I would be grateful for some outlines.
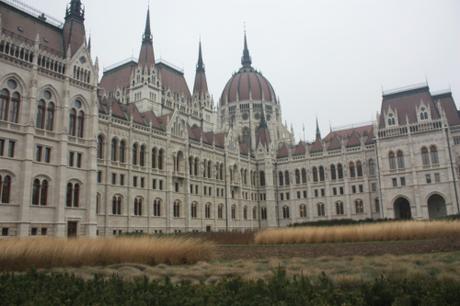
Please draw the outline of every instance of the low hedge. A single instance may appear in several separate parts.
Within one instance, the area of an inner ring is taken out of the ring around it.
[[[335,305],[351,305],[355,306],[366,305],[384,306],[391,305],[399,306],[408,305],[415,306],[460,305],[460,282],[451,280],[441,280],[419,277],[400,279],[381,277],[372,282],[356,281],[334,282],[324,275],[315,279],[309,279],[304,277],[288,278],[284,271],[277,271],[271,280],[246,282],[239,279],[231,279],[213,284],[201,284],[195,285],[185,282],[174,284],[167,279],[161,282],[142,279],[126,282],[116,276],[107,279],[97,276],[90,280],[83,280],[72,275],[60,274],[48,274],[33,272],[25,274],[0,274],[0,305],[159,305],[163,306],[170,305],[184,306],[193,305],[277,305],[281,306],[312,305],[316,306]]]

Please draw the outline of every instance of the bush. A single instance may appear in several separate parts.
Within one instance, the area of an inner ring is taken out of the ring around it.
[[[214,284],[204,284],[194,285],[185,282],[174,284],[167,279],[161,282],[144,279],[129,282],[125,282],[116,276],[106,279],[96,276],[92,279],[86,281],[70,275],[60,274],[48,274],[33,272],[21,275],[5,274],[0,276],[0,305],[7,305],[159,305],[163,306],[172,305],[184,306],[195,305],[287,305],[291,306],[302,305],[351,305],[355,306],[366,305],[408,305],[415,306],[458,305],[460,298],[460,282],[451,280],[442,281],[419,277],[401,279],[381,277],[371,282],[356,281],[352,282],[334,282],[324,275],[313,280],[304,277],[287,278],[285,273],[280,270],[268,281],[257,281],[245,282],[239,279],[230,279]]]

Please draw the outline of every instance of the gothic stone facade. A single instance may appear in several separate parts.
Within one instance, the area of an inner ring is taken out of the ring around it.
[[[72,0],[66,11],[65,21],[61,26],[49,18],[7,0],[2,0],[0,6],[0,223],[2,237],[38,235],[67,236],[107,236],[130,232],[160,233],[187,231],[240,231],[282,226],[298,222],[336,219],[397,218],[427,219],[458,213],[459,209],[460,117],[450,92],[432,94],[426,85],[384,93],[380,112],[374,123],[332,131],[323,138],[318,129],[315,141],[294,143],[294,135],[283,122],[280,102],[270,82],[253,67],[245,34],[242,65],[225,86],[216,108],[208,91],[204,62],[200,43],[194,86],[191,93],[181,70],[168,63],[155,61],[149,13],[143,35],[139,59],[124,62],[105,70],[100,81],[98,60],[92,61],[91,42],[86,39],[83,6],[79,0]]]

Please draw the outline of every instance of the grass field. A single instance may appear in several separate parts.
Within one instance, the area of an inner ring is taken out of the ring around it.
[[[212,259],[215,247],[213,243],[195,239],[167,238],[145,238],[91,239],[68,240],[60,239],[38,239],[6,240],[0,241],[0,271],[20,271],[35,268],[72,267],[106,265],[120,263],[138,263],[150,265],[161,264],[189,264]]]
[[[190,281],[194,283],[213,283],[228,278],[241,278],[245,280],[269,279],[278,268],[284,269],[289,277],[303,275],[309,277],[317,277],[323,273],[334,280],[342,281],[347,280],[351,281],[364,280],[369,281],[384,275],[390,277],[402,278],[409,277],[428,277],[441,280],[446,279],[460,281],[460,252],[424,254],[398,256],[392,255],[370,256],[356,256],[336,257],[326,256],[315,258],[276,258],[254,259],[243,259],[227,261],[215,260],[208,262],[203,261],[192,265],[171,266],[162,264],[154,266],[142,264],[119,264],[102,267],[56,268],[47,271],[59,273],[66,272],[85,279],[90,279],[96,274],[106,277],[116,274],[126,280],[146,277],[151,280],[161,280],[167,277],[173,282]]]
[[[404,222],[396,222],[369,224],[322,227],[305,227],[274,229],[270,229],[257,233],[254,240],[258,244],[297,244],[314,243],[337,242],[387,241],[398,240],[413,240],[443,238],[460,235],[460,222],[454,221],[408,221]]]

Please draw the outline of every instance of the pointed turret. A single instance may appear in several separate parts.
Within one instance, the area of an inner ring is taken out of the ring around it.
[[[318,118],[316,118],[316,140],[321,140],[321,134],[319,126]]]
[[[193,94],[194,96],[198,96],[198,98],[203,98],[207,96],[209,94],[208,91],[207,81],[205,72],[205,68],[202,55],[202,47],[201,42],[200,40],[199,47],[199,51],[198,60],[196,68],[195,83],[194,82]]]
[[[252,63],[252,60],[249,51],[247,41],[247,35],[245,30],[244,35],[244,47],[243,54],[241,62],[244,68],[245,67],[251,67]]]
[[[155,63],[153,44],[153,37],[151,32],[150,19],[150,9],[148,9],[147,13],[145,29],[143,35],[143,37],[141,49],[138,62],[140,66],[143,66],[152,67]]]
[[[85,11],[80,0],[71,0],[71,1],[67,8],[66,12],[65,21],[63,29],[64,37],[64,45],[67,51],[68,49],[72,50],[72,55],[79,50],[82,45],[86,44],[86,38],[84,22]]]

